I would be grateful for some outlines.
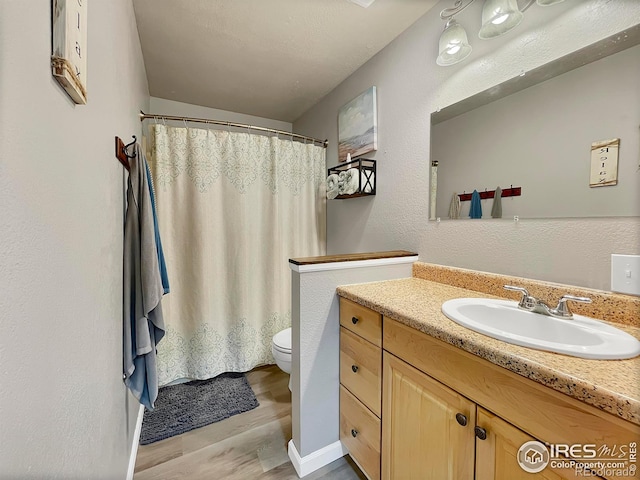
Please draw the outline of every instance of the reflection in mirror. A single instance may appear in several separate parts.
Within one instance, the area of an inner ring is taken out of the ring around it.
[[[447,219],[454,194],[490,191],[497,188],[522,187],[522,195],[501,199],[502,218],[537,218],[615,216],[640,216],[640,45],[640,26],[627,31],[576,52],[432,114],[431,145],[431,162],[437,162],[437,189],[433,183],[431,217]],[[612,155],[602,162],[597,149],[592,156],[592,144],[620,138],[617,163]],[[590,186],[591,174],[600,175],[604,166],[608,169],[606,186]],[[494,199],[481,200],[482,218],[490,218]],[[472,201],[462,201],[459,218],[468,219]],[[611,168],[617,167],[617,181],[610,182]]]

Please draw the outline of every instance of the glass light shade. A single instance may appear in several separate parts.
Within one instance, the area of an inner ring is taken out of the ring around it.
[[[448,21],[444,31],[441,35],[439,42],[439,54],[437,58],[436,63],[441,66],[447,66],[455,64],[465,59],[471,53],[472,49],[468,42],[468,38],[465,29],[454,20],[452,19]]]
[[[541,6],[550,6],[561,2],[565,0],[537,0],[537,4]]]
[[[518,7],[517,0],[486,0],[482,12],[482,26],[479,32],[480,39],[488,39],[497,37],[505,33],[520,24],[524,16]]]

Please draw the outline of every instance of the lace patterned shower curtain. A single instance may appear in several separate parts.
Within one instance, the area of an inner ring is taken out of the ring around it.
[[[289,257],[325,255],[326,200],[324,195],[325,149],[311,144],[247,133],[153,125],[151,129],[150,158],[155,188],[159,223],[172,292],[162,299],[167,334],[158,347],[158,373],[161,386],[179,378],[206,379],[228,371],[243,372],[262,364],[274,363],[271,352],[271,339],[274,334],[290,325],[291,297]]]

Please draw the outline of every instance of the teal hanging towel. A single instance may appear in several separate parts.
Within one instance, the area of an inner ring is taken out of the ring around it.
[[[475,189],[472,194],[470,212],[469,216],[473,219],[480,219],[482,216],[482,212],[481,201],[479,193]]]

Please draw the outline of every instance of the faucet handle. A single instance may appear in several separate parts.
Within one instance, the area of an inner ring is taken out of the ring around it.
[[[504,289],[512,291],[516,291],[522,293],[522,297],[519,303],[518,307],[529,309],[534,307],[537,301],[534,297],[530,296],[526,288],[516,286],[508,285],[503,285]]]
[[[507,290],[513,291],[517,291],[523,293],[523,295],[528,296],[529,296],[528,291],[523,287],[508,285],[504,285],[503,288]]]
[[[568,294],[564,294],[560,299],[556,308],[550,311],[552,315],[557,317],[564,318],[572,318],[573,315],[569,308],[568,301],[572,301],[584,303],[592,303],[591,299],[587,297],[580,297]]]

